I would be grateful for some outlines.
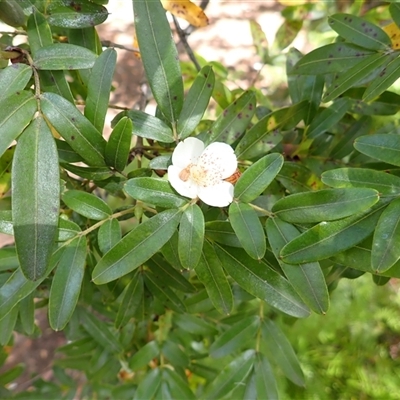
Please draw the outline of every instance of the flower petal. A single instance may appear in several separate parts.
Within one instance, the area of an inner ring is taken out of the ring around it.
[[[179,176],[182,169],[172,165],[168,167],[168,179],[171,185],[180,195],[193,199],[197,197],[198,189],[197,185],[194,184],[191,180],[183,181]]]
[[[231,146],[225,143],[219,142],[215,142],[208,145],[201,155],[198,164],[206,169],[210,170],[210,173],[217,172],[221,177],[223,179],[227,178],[234,174],[237,168],[237,158]]]
[[[198,159],[202,153],[204,149],[204,144],[201,140],[192,137],[188,137],[177,145],[172,155],[172,164],[182,169],[186,168],[190,164],[196,164]]]
[[[222,181],[218,184],[213,186],[203,187],[199,187],[198,191],[198,195],[201,200],[205,203],[211,206],[218,207],[224,207],[228,205],[232,202],[233,198],[234,188],[232,184],[226,181]]]

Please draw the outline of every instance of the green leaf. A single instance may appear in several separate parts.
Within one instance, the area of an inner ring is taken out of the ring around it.
[[[182,140],[190,135],[199,124],[207,108],[214,88],[215,76],[212,68],[210,65],[206,65],[200,70],[193,83],[184,101],[181,113],[180,113],[177,127],[178,137]]]
[[[301,367],[294,351],[290,343],[284,334],[274,322],[270,320],[264,320],[261,326],[262,338],[267,347],[268,353],[282,370],[287,378],[300,387],[305,385],[304,376]]]
[[[44,119],[39,116],[32,122],[19,139],[13,160],[12,173],[12,181],[13,193],[12,202],[14,233],[18,257],[22,271],[28,279],[36,280],[42,277],[49,262],[53,250],[57,232],[60,200],[60,182],[57,151],[54,139]]]
[[[307,317],[310,313],[308,308],[300,299],[289,282],[276,272],[268,267],[264,262],[257,261],[251,258],[240,249],[232,248],[228,249],[216,244],[217,254],[221,261],[224,267],[233,279],[245,290],[256,297],[265,301],[274,307],[289,315],[299,318]]]
[[[220,358],[234,353],[238,350],[246,346],[246,345],[250,340],[254,341],[255,337],[260,325],[260,318],[256,316],[251,316],[243,319],[236,323],[218,337],[212,344],[210,348],[210,355],[214,358]]]
[[[105,118],[107,113],[112,81],[115,68],[117,55],[116,50],[112,48],[109,48],[102,52],[95,62],[91,72],[88,84],[88,89],[84,114],[99,132],[103,132]]]
[[[106,202],[93,194],[77,190],[69,190],[64,193],[62,197],[63,202],[71,209],[79,214],[84,216],[90,219],[97,220],[102,220],[108,218],[112,213],[112,211]]]
[[[328,17],[328,22],[332,29],[336,31],[339,35],[348,41],[367,49],[380,51],[380,49],[384,51],[390,49],[391,41],[388,35],[381,29],[377,26],[364,19],[350,14],[338,13]]]
[[[340,73],[358,64],[366,58],[375,53],[374,51],[371,51],[353,44],[340,42],[326,45],[318,48],[303,56],[296,64],[293,69],[289,74],[309,75],[322,74]]]
[[[81,307],[79,308],[80,320],[83,326],[86,331],[96,342],[109,351],[115,353],[119,353],[123,351],[122,347],[120,343],[117,339],[116,335],[111,332],[108,325],[105,321],[99,320],[97,317],[87,310]]]
[[[46,119],[58,132],[78,154],[82,156],[86,163],[91,166],[104,166],[104,153],[106,142],[102,135],[96,129],[79,111],[75,106],[57,94],[51,93],[45,93],[41,95],[41,107]]]
[[[11,309],[11,310],[4,318],[0,319],[0,346],[4,346],[8,345],[10,341],[14,331],[17,320],[18,312],[19,307],[17,306]]]
[[[331,128],[341,120],[351,106],[349,99],[344,97],[337,100],[331,105],[323,110],[316,116],[308,127],[306,134],[308,139],[314,139],[324,133]]]
[[[35,328],[35,312],[34,293],[31,293],[20,301],[19,312],[20,319],[24,332],[28,335],[33,335]]]
[[[372,169],[362,168],[340,168],[324,172],[321,177],[323,183],[330,186],[338,188],[347,187],[352,187],[371,188],[383,195],[391,195],[400,193],[400,178],[394,175],[381,171],[377,171]]]
[[[209,130],[208,143],[213,142],[222,142],[230,144],[238,140],[248,126],[255,112],[256,100],[255,93],[252,91],[247,91],[234,101],[223,111],[212,125]]]
[[[183,276],[181,272],[174,268],[159,255],[155,254],[152,258],[147,261],[146,264],[149,268],[153,274],[159,281],[168,286],[176,289],[184,293],[196,292],[196,290],[188,280]]]
[[[97,57],[93,52],[83,47],[71,44],[63,43],[56,43],[41,48],[37,50],[35,55],[33,58],[35,68],[39,70],[65,70],[88,69],[93,67]]]
[[[252,165],[244,172],[236,183],[234,189],[234,195],[237,200],[246,203],[253,201],[256,198],[264,191],[273,180],[281,169],[284,161],[283,156],[277,153],[273,153],[263,157]]]
[[[295,162],[291,162],[285,161],[280,171],[277,176],[277,180],[291,193],[303,192],[324,187],[316,174],[312,172],[307,168],[303,165]]]
[[[195,396],[190,388],[190,386],[187,381],[182,378],[174,369],[164,368],[162,372],[165,380],[168,384],[169,388],[170,388],[172,397],[175,399],[196,400],[196,396]]]
[[[279,143],[283,138],[279,131],[281,129],[291,129],[295,127],[299,121],[306,117],[308,106],[308,102],[304,101],[287,108],[283,108],[273,112],[265,116],[250,129],[246,133],[236,147],[235,152],[239,160],[240,159],[253,159],[259,156],[267,153]]]
[[[99,228],[98,235],[98,242],[99,248],[102,254],[107,253],[122,237],[121,228],[119,223],[117,219],[113,218],[108,220]]]
[[[170,287],[166,286],[166,283],[158,278],[158,276],[149,271],[145,271],[144,278],[145,284],[149,291],[157,298],[168,308],[180,313],[187,309],[182,301],[174,292]]]
[[[256,353],[256,360],[254,366],[255,379],[258,399],[270,400],[277,400],[279,397],[277,384],[273,372],[272,367],[270,363],[266,357],[261,353]]]
[[[78,3],[70,2],[65,2],[60,4],[60,2],[50,3],[47,8],[48,22],[50,25],[63,28],[74,29],[90,27],[103,23],[108,18],[108,10],[103,6],[90,2],[82,2]]]
[[[9,96],[20,90],[24,89],[32,76],[32,69],[29,65],[21,64],[14,64],[1,70],[0,71],[0,86],[2,89],[1,95],[3,99],[4,98]]]
[[[231,288],[220,261],[213,246],[207,241],[204,241],[203,250],[200,260],[195,269],[198,279],[203,283],[210,299],[216,309],[222,314],[228,315],[231,313],[233,306],[233,300]]]
[[[394,57],[397,57],[397,54],[391,53],[378,53],[369,56],[359,63],[351,68],[336,76],[335,77],[332,83],[328,88],[323,98],[323,102],[328,102],[336,98],[347,90],[355,86],[364,80],[369,78],[371,76],[375,76],[383,67],[385,65],[392,61]]]
[[[232,227],[229,221],[210,221],[205,224],[205,233],[206,237],[214,241],[222,244],[227,246],[236,247],[242,248],[242,244],[241,244]]]
[[[158,343],[155,341],[150,341],[140,348],[133,356],[129,361],[129,368],[133,370],[133,371],[138,370],[144,367],[151,361],[155,358],[159,356],[160,350]]]
[[[117,329],[119,329],[127,324],[129,320],[133,317],[141,302],[143,297],[144,287],[143,279],[142,274],[136,273],[132,278],[129,284],[125,288],[123,297],[120,305],[118,311],[114,324]]]
[[[19,267],[19,262],[17,256],[16,250],[14,246],[6,246],[8,247],[4,247],[0,248],[0,271],[14,270],[15,269]]]
[[[37,104],[35,98],[32,93],[25,91],[21,91],[0,100],[0,137],[2,138],[0,142],[0,157],[1,157],[14,140],[20,135],[31,120],[37,110]]]
[[[62,163],[61,166],[74,174],[85,179],[97,181],[96,184],[100,186],[100,182],[105,181],[109,179],[118,179],[108,167],[82,167],[72,164]],[[124,182],[124,179],[120,180]]]
[[[179,228],[178,245],[178,252],[181,263],[184,268],[190,269],[195,268],[199,261],[201,256],[203,246],[205,226],[204,223],[204,215],[199,206],[195,204],[191,204],[188,208],[186,208],[182,215]]]
[[[280,260],[279,256],[282,249],[286,244],[301,234],[294,226],[293,226],[277,218],[268,218],[266,226],[267,236],[272,250],[288,280],[305,303],[308,306],[316,313],[325,314],[329,307],[329,296],[326,283],[325,278],[320,266],[317,262],[294,265],[286,264]]]
[[[238,382],[243,382],[252,369],[254,362],[255,354],[254,350],[247,350],[228,364],[227,366],[222,369],[215,380],[208,386],[203,396],[207,400],[220,399],[227,396],[230,392],[236,388]]]
[[[183,100],[183,87],[182,76],[179,63],[179,56],[171,34],[171,30],[163,8],[159,1],[149,1],[133,0],[135,27],[136,33],[144,68],[153,94],[158,106],[167,119],[172,123],[176,123],[182,108]]]
[[[249,204],[233,202],[229,207],[229,220],[240,242],[247,253],[254,259],[259,260],[263,258],[266,250],[266,242],[263,228],[255,210]]]
[[[133,399],[136,400],[153,399],[157,391],[161,384],[161,372],[159,368],[155,368],[146,374],[145,378],[142,380],[138,386]]]
[[[392,134],[372,134],[374,135],[362,136],[357,138],[354,143],[354,147],[360,152],[368,156],[393,165],[400,166],[400,136]]]
[[[76,306],[81,289],[85,266],[86,256],[86,238],[83,236],[79,236],[71,241],[65,249],[62,255],[52,282],[49,298],[49,303],[48,307],[49,313],[49,322],[52,329],[57,331],[64,329],[71,318]]]
[[[387,203],[381,201],[369,210],[338,221],[326,222],[322,222],[309,229],[283,247],[281,254],[283,262],[294,264],[310,262],[321,260],[327,258],[350,248],[359,243],[371,234],[375,228],[377,221]]]
[[[122,171],[126,166],[128,159],[131,145],[133,124],[130,119],[124,116],[115,126],[110,136],[105,149],[105,159],[108,165],[114,168],[118,171]]]
[[[117,115],[112,122],[112,126],[123,117],[125,116],[131,119],[133,124],[133,134],[144,138],[156,140],[165,143],[170,143],[174,142],[173,132],[169,126],[159,118],[138,110],[130,110],[128,111],[124,111]]]
[[[400,199],[398,198],[390,203],[388,207],[384,210],[377,223],[373,238],[371,257],[371,264],[373,269],[377,272],[382,272],[387,270],[393,266],[400,258],[400,246],[398,246],[400,235]]]
[[[163,343],[162,352],[163,354],[169,361],[174,367],[187,367],[190,361],[188,356],[181,348],[178,344],[172,341],[168,340]]]
[[[127,194],[136,199],[148,203],[167,208],[181,207],[189,201],[175,193],[168,181],[159,178],[139,177],[127,181],[124,188]]]
[[[173,319],[174,323],[180,328],[185,331],[195,335],[215,335],[217,330],[215,325],[208,322],[203,318],[198,317],[193,315],[181,313],[175,313]]]
[[[295,194],[282,198],[275,203],[272,208],[272,212],[281,219],[288,222],[305,223],[338,220],[366,210],[379,201],[379,194],[376,190],[367,188],[345,188],[343,189],[326,189],[317,191],[300,193]]]
[[[95,284],[104,284],[125,275],[138,267],[156,253],[170,238],[174,232],[179,222],[181,215],[181,211],[173,209],[160,213],[137,226],[131,231],[108,252],[103,257],[95,267],[92,277]]]
[[[276,33],[274,42],[273,46],[278,48],[278,49],[282,50],[289,46],[297,36],[303,25],[303,20],[295,20],[285,19],[281,25],[278,29]]]
[[[367,88],[363,95],[362,100],[368,102],[374,99],[381,94],[393,84],[400,76],[399,70],[400,66],[400,56],[389,62],[382,72],[375,78]]]

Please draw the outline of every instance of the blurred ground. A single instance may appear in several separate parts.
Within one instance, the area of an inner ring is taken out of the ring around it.
[[[219,61],[228,68],[245,72],[244,76],[236,83],[238,87],[247,88],[257,70],[255,66],[259,60],[255,54],[248,19],[254,19],[261,25],[267,36],[269,43],[273,42],[275,33],[282,22],[280,14],[281,6],[275,1],[263,0],[247,1],[228,1],[212,0],[205,11],[210,21],[209,26],[197,30],[190,35],[188,41],[192,49],[208,61]],[[56,348],[65,342],[63,334],[54,332],[48,327],[45,309],[40,309],[37,314],[37,322],[42,331],[42,337],[38,339],[32,339],[19,335],[15,336],[15,343],[7,363],[7,368],[22,362],[26,365],[26,372],[18,381],[17,390],[25,390],[32,382],[32,375],[46,379],[51,379],[51,367]],[[118,55],[117,65],[113,84],[115,89],[111,96],[110,103],[124,107],[133,107],[143,100],[142,88],[144,81],[144,75],[140,60],[130,51],[122,49],[117,49]],[[133,48],[133,22],[132,2],[128,0],[110,0],[107,7],[110,13],[109,20],[98,28],[101,40],[119,44],[129,49]],[[0,234],[0,246],[11,243],[13,237]],[[107,125],[119,111],[111,108],[105,125]],[[187,25],[183,20],[182,27]],[[110,130],[108,126],[106,133]]]

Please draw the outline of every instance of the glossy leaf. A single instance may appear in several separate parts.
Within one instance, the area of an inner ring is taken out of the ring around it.
[[[122,237],[121,228],[119,223],[117,219],[113,218],[108,220],[100,226],[98,233],[98,243],[100,251],[104,254],[110,250]]]
[[[136,33],[144,68],[153,94],[158,106],[169,122],[176,123],[182,108],[183,100],[183,85],[178,53],[172,37],[170,27],[163,8],[159,1],[151,2],[144,2],[140,0],[134,0],[133,3]]]
[[[268,218],[266,226],[267,236],[272,250],[288,280],[305,303],[316,313],[325,314],[329,307],[329,296],[324,276],[320,266],[317,262],[294,265],[286,264],[280,260],[280,251],[286,244],[301,234],[294,226],[282,221],[278,218]]]
[[[65,218],[60,218],[59,221],[59,227],[57,241],[62,242],[73,238],[78,235],[78,234],[81,230],[79,226],[80,225],[78,225],[72,221],[64,219]]]
[[[205,226],[204,225],[204,214],[198,205],[192,204],[183,212],[179,227],[178,248],[178,252],[181,263],[184,268],[190,269],[195,268],[199,261],[201,256],[203,246]]]
[[[229,207],[229,219],[233,229],[246,252],[254,259],[259,260],[263,258],[266,250],[266,242],[264,232],[260,221],[255,210],[249,204],[233,202]]]
[[[171,128],[164,122],[161,119],[138,110],[128,110],[130,111],[125,111],[117,115],[115,119],[112,122],[112,126],[123,117],[126,116],[132,120],[133,126],[133,134],[144,138],[151,139],[166,143],[170,143],[174,142],[173,134]]]
[[[323,188],[323,185],[316,174],[311,171],[303,165],[295,162],[290,162],[286,161],[279,172],[276,178],[290,193],[295,193],[308,191]]]
[[[321,177],[322,181],[327,185],[338,188],[349,187],[371,188],[383,195],[391,195],[400,193],[400,178],[392,174],[381,171],[377,171],[372,169],[362,168],[340,168],[324,172]]]
[[[18,260],[16,251],[15,246],[6,246],[8,247],[4,247],[0,248],[0,271],[14,270],[19,267],[19,262]]]
[[[7,97],[0,100],[0,137],[2,138],[0,142],[0,157],[1,157],[14,140],[20,135],[31,120],[37,109],[37,104],[33,94],[27,91],[20,91],[22,92],[17,92]]]
[[[377,272],[382,272],[387,270],[393,266],[400,258],[400,246],[398,246],[400,238],[400,199],[398,198],[393,200],[383,212],[379,219],[374,233],[371,256],[371,264],[373,269]]]
[[[360,152],[368,156],[393,165],[400,166],[400,135],[384,134],[375,134],[371,135],[358,137],[354,143],[354,147]]]
[[[143,177],[127,180],[124,188],[128,195],[138,200],[148,203],[167,208],[180,207],[187,203],[188,200],[178,195],[172,188],[168,181],[159,178]]]
[[[83,279],[86,257],[86,238],[83,236],[79,236],[68,244],[65,249],[58,264],[52,283],[49,298],[49,321],[51,328],[57,331],[63,329],[69,321],[75,309],[81,289],[82,279]]]
[[[210,221],[205,224],[205,231],[206,237],[214,241],[227,246],[237,247],[242,248],[242,246],[231,225],[228,221]]]
[[[217,377],[208,387],[204,395],[204,399],[211,400],[216,399],[220,399],[227,396],[231,391],[235,389],[237,382],[243,382],[248,375],[253,367],[255,355],[254,350],[247,350],[224,367]]]
[[[203,318],[198,317],[194,315],[181,313],[174,314],[173,322],[181,329],[187,332],[195,335],[199,334],[200,335],[215,335],[217,331],[215,325],[209,322]]]
[[[33,59],[35,68],[39,70],[66,70],[87,69],[92,68],[96,60],[96,54],[83,47],[71,44],[63,43],[55,43],[38,49]]]
[[[337,77],[328,88],[323,99],[324,102],[328,102],[336,98],[347,90],[355,86],[364,79],[368,79],[369,76],[372,76],[382,69],[384,65],[389,63],[397,55],[382,53],[378,53],[369,56],[359,63]]]
[[[362,18],[349,14],[339,13],[328,17],[328,22],[332,29],[336,31],[339,35],[348,41],[367,49],[380,51],[381,50],[388,50],[391,45],[391,41],[388,35],[381,29],[377,26]]]
[[[179,399],[192,400],[197,399],[191,390],[189,385],[187,381],[182,378],[176,371],[177,370],[165,368],[163,371],[164,378],[168,385],[174,398]]]
[[[14,64],[1,70],[0,71],[0,87],[2,88],[1,95],[4,98],[11,95],[20,90],[24,90],[32,75],[32,69],[30,66],[23,64]]]
[[[309,315],[308,307],[302,302],[288,281],[276,272],[268,267],[264,262],[257,261],[249,257],[243,250],[234,248],[225,248],[219,245],[216,245],[217,254],[228,273],[241,287],[251,294],[265,301],[285,313],[299,318],[303,318]]]
[[[146,374],[145,378],[141,381],[137,388],[137,389],[133,398],[134,400],[153,399],[157,391],[161,384],[161,372],[159,368],[155,368]]]
[[[255,112],[256,99],[254,91],[246,91],[223,111],[215,121],[210,128],[209,131],[208,143],[213,142],[222,142],[231,144],[239,139],[247,127]]]
[[[137,370],[143,368],[155,358],[159,356],[160,352],[159,344],[154,340],[147,343],[137,351],[129,361],[129,368],[133,370]]]
[[[266,357],[261,353],[256,353],[256,360],[254,366],[255,380],[258,398],[275,400],[279,398],[278,389],[276,381],[274,376],[272,367],[270,363]]]
[[[134,270],[156,253],[170,238],[174,232],[179,222],[181,215],[179,210],[172,209],[160,213],[139,225],[132,230],[108,252],[102,258],[95,267],[92,277],[95,284],[103,284],[114,280]]]
[[[108,218],[112,213],[112,211],[106,202],[93,194],[77,190],[69,190],[64,193],[62,197],[63,202],[71,209],[79,214],[84,216],[90,219],[97,220],[102,220]]]
[[[117,54],[115,49],[108,48],[98,57],[93,66],[88,83],[88,88],[84,113],[85,117],[90,121],[99,132],[103,132],[105,118],[107,113],[112,81],[116,63]]]
[[[340,98],[331,105],[320,112],[314,119],[309,126],[306,132],[308,138],[314,139],[324,133],[331,128],[341,120],[348,110],[350,106],[350,101],[346,98]]]
[[[299,121],[305,118],[308,106],[307,102],[305,101],[287,108],[283,108],[273,112],[264,117],[251,128],[248,131],[240,141],[236,147],[235,152],[239,160],[240,159],[252,159],[267,153],[279,143],[283,138],[279,131],[282,129],[291,129],[295,127]]]
[[[105,166],[104,155],[103,157],[106,142],[100,133],[96,129],[79,111],[75,106],[57,94],[51,93],[43,93],[40,98],[42,110],[46,118],[50,123],[68,143],[86,162],[89,166]]]
[[[115,319],[115,327],[119,329],[127,324],[129,320],[133,317],[141,302],[143,297],[144,287],[143,279],[142,274],[136,273],[132,278],[130,282],[126,287],[122,299],[120,306],[119,306],[117,315]]]
[[[262,338],[268,349],[268,353],[282,370],[287,378],[300,387],[305,385],[304,376],[300,365],[295,353],[290,343],[284,334],[274,322],[270,320],[264,320],[261,326]]]
[[[294,194],[283,198],[277,201],[272,208],[272,212],[277,216],[287,222],[306,223],[337,220],[364,211],[374,205],[379,199],[379,194],[375,189],[361,188],[347,188],[343,189],[328,189],[317,191]]]
[[[186,310],[186,308],[180,297],[178,297],[172,289],[166,285],[163,281],[158,279],[156,275],[149,271],[144,274],[144,281],[147,288],[153,295],[154,297],[159,299],[166,307],[171,309],[176,312],[181,313]]]
[[[132,133],[133,126],[131,120],[128,118],[124,117],[116,124],[110,136],[105,149],[105,159],[108,165],[114,168],[118,171],[122,171],[126,167],[129,155],[130,147],[131,147]]]
[[[215,308],[222,314],[230,315],[233,305],[233,300],[231,288],[220,261],[213,246],[207,241],[204,241],[203,250],[200,260],[195,269],[198,279],[204,284],[208,295]]]
[[[359,243],[371,234],[375,228],[377,222],[385,206],[385,202],[380,202],[371,209],[359,214],[354,215],[341,220],[329,222],[322,222],[309,229],[283,247],[281,253],[281,257],[284,262],[289,263],[296,264],[317,261],[327,258],[350,248]]]
[[[62,4],[62,2],[57,2],[53,3],[50,3],[47,9],[48,21],[50,25],[63,28],[74,29],[89,27],[101,24],[107,19],[108,15],[107,9],[101,5],[90,2],[83,2],[79,3],[79,7],[72,2]]]
[[[230,327],[213,342],[210,348],[210,355],[214,358],[220,358],[234,353],[245,346],[250,340],[254,340],[260,325],[260,319],[256,316],[252,316],[243,319]]]
[[[12,175],[13,196],[12,202],[14,233],[18,256],[23,273],[28,279],[36,280],[42,277],[49,262],[53,250],[57,232],[58,224],[60,188],[59,176],[58,157],[56,146],[48,126],[43,118],[37,117],[24,132],[19,139],[13,160]]]
[[[393,60],[389,62],[385,68],[371,83],[367,88],[362,97],[363,101],[369,102],[374,99],[381,94],[387,89],[394,83],[395,83],[400,76],[399,72],[400,64],[400,57],[398,57]]]
[[[122,347],[118,340],[117,341],[116,335],[111,332],[106,322],[99,319],[94,315],[85,309],[79,307],[80,320],[84,328],[89,335],[99,344],[106,349],[115,353],[119,353],[122,351]]]
[[[184,101],[181,113],[177,125],[178,137],[182,140],[191,134],[200,122],[206,110],[214,88],[215,75],[211,66],[207,65],[200,70],[193,83]]]
[[[174,268],[159,255],[155,254],[152,258],[147,261],[146,264],[157,279],[164,284],[185,293],[195,292],[196,290],[192,284],[182,275],[182,272]]]
[[[276,176],[282,167],[284,161],[283,156],[277,153],[273,153],[263,157],[252,165],[244,172],[236,183],[234,189],[234,195],[237,200],[246,203],[253,201],[256,198],[264,191]]]
[[[350,43],[344,43],[340,42],[326,45],[318,48],[310,52],[301,58],[296,64],[290,74],[309,75],[321,74],[340,73],[358,64],[366,58],[375,53],[374,52]]]

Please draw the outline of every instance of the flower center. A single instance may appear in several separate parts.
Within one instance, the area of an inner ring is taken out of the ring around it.
[[[221,173],[212,169],[206,169],[204,165],[194,164],[190,164],[180,172],[179,177],[182,181],[186,182],[190,179],[192,182],[198,186],[204,186],[202,187],[212,186],[218,184],[222,180]]]

